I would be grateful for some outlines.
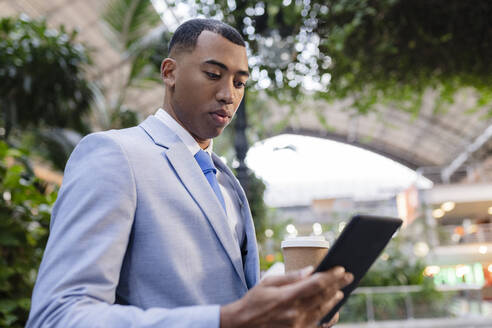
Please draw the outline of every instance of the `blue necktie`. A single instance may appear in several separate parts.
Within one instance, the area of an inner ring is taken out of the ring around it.
[[[225,202],[222,194],[220,190],[216,176],[217,171],[213,163],[210,155],[201,149],[200,151],[196,153],[194,157],[202,170],[205,176],[213,190],[223,207],[226,212]]]

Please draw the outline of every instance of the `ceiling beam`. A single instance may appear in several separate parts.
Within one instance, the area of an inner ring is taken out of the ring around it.
[[[484,132],[477,137],[473,142],[467,145],[463,152],[460,153],[447,167],[443,168],[441,172],[441,176],[442,180],[446,183],[450,181],[451,177],[456,171],[458,169],[471,157],[471,155],[481,148],[485,143],[491,139],[492,135],[492,124],[486,128]]]

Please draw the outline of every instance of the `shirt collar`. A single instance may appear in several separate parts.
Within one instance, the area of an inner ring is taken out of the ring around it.
[[[197,142],[188,131],[177,122],[171,115],[161,108],[159,108],[154,116],[161,121],[177,135],[186,146],[189,150],[193,156],[198,152],[201,148]],[[211,139],[208,147],[204,150],[211,156],[213,149],[213,140]]]

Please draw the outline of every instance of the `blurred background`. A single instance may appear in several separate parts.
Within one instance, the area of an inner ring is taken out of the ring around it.
[[[32,287],[47,238],[51,209],[63,178],[63,169],[70,153],[81,138],[90,132],[136,125],[161,106],[165,90],[159,79],[159,65],[167,53],[167,44],[175,28],[190,17],[215,17],[237,28],[247,40],[251,77],[244,100],[231,126],[214,142],[215,150],[235,171],[250,199],[259,243],[262,274],[283,272],[280,241],[289,236],[321,235],[332,243],[354,213],[399,216],[405,223],[341,312],[341,327],[492,327],[492,20],[492,2],[485,0],[462,1],[456,0],[415,1],[393,0],[272,0],[268,1],[230,0],[0,0],[0,327],[23,327],[28,315]]]

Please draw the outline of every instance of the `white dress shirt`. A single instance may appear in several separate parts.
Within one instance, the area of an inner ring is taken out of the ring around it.
[[[217,169],[217,180],[225,202],[228,221],[228,223],[240,248],[244,241],[244,227],[237,196],[227,175]],[[202,149],[197,142],[188,131],[177,122],[171,115],[161,108],[159,108],[155,114],[155,116],[174,132],[186,146],[193,156]],[[211,157],[213,146],[213,140],[211,140],[209,145],[205,150]]]

